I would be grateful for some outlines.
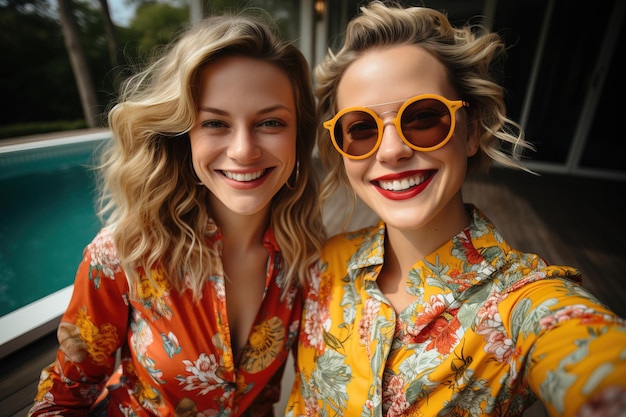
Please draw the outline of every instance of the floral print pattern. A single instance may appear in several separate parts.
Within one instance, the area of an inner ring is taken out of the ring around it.
[[[266,230],[264,241],[269,257],[264,298],[244,350],[238,363],[234,362],[228,326],[223,268],[219,256],[212,260],[217,267],[198,303],[193,302],[189,292],[179,293],[172,288],[160,268],[144,271],[138,268],[139,283],[136,298],[131,298],[127,280],[108,230],[103,228],[86,248],[76,276],[72,300],[59,325],[60,347],[55,363],[43,370],[35,402],[28,416],[46,415],[83,416],[99,397],[98,405],[91,415],[124,416],[274,416],[273,405],[280,400],[280,383],[285,362],[297,339],[302,307],[301,293],[293,288],[282,299],[284,277],[282,258],[271,229]],[[208,243],[219,249],[222,242],[221,230],[211,221],[207,238]],[[121,352],[120,366],[115,370],[117,349]]]
[[[597,416],[601,407],[626,410],[626,321],[616,316],[582,287],[580,273],[573,268],[549,265],[538,256],[511,249],[493,225],[477,208],[469,205],[473,220],[469,227],[424,259],[417,260],[407,278],[406,291],[415,296],[415,302],[397,314],[375,283],[384,259],[385,224],[381,222],[373,227],[336,236],[327,243],[306,294],[299,339],[295,381],[286,411],[287,417],[304,416],[518,416],[539,397],[551,415]]]

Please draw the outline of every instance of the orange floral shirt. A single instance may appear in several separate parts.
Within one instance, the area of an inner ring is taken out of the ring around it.
[[[230,341],[223,274],[212,275],[199,303],[194,302],[189,291],[179,293],[170,287],[161,270],[156,269],[149,272],[157,287],[150,284],[145,273],[138,271],[143,282],[136,299],[131,299],[126,277],[108,231],[104,228],[86,248],[75,279],[73,296],[59,326],[60,339],[74,337],[74,344],[59,349],[55,363],[43,370],[35,402],[29,416],[56,415],[73,416],[84,415],[97,399],[107,398],[98,414],[113,416],[273,416],[273,404],[280,400],[280,384],[286,360],[296,340],[301,312],[301,297],[294,288],[281,300],[283,281],[282,259],[272,231],[266,230],[264,244],[269,254],[264,297],[240,360],[235,364]],[[210,225],[209,243],[221,249],[222,235],[212,221]],[[115,372],[117,348],[121,349],[121,365]],[[217,257],[217,271],[224,271]]]
[[[512,250],[492,224],[475,207],[469,207],[473,218],[470,226],[427,257],[417,260],[409,274],[405,291],[415,296],[415,301],[398,315],[377,286],[376,280],[384,261],[385,224],[381,222],[375,227],[337,236],[326,243],[313,284],[306,294],[297,355],[295,379],[285,416],[388,416],[518,416],[538,398],[553,416],[607,416],[609,408],[622,417],[626,406],[626,322],[614,314],[578,284],[580,276],[577,270],[562,266],[549,266],[539,256]],[[606,414],[598,414],[601,406]]]

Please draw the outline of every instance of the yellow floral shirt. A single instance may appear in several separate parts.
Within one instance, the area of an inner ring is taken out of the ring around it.
[[[539,256],[512,250],[491,223],[474,206],[467,206],[473,217],[471,225],[427,257],[416,262],[409,273],[406,291],[417,299],[398,315],[375,284],[384,260],[385,225],[381,222],[375,227],[334,237],[325,245],[314,282],[306,294],[298,348],[295,380],[285,416],[518,416],[539,397],[551,415],[573,416],[586,401],[585,415],[594,416],[594,407],[600,405],[622,412],[626,409],[626,322],[615,315],[578,284],[580,276],[577,270],[562,266],[549,266]]]
[[[59,349],[55,363],[43,370],[36,399],[29,416],[49,415],[84,416],[99,396],[103,399],[103,388],[108,385],[108,400],[99,404],[98,415],[117,416],[273,416],[273,405],[280,400],[280,385],[285,363],[296,341],[302,305],[301,293],[294,288],[281,300],[284,273],[281,255],[271,229],[265,232],[264,245],[269,254],[264,297],[240,360],[235,362],[231,346],[226,305],[225,281],[220,257],[213,260],[217,273],[212,275],[199,303],[192,300],[190,291],[179,293],[171,287],[159,268],[149,272],[156,285],[151,284],[145,272],[139,271],[142,283],[135,299],[131,299],[127,281],[109,232],[104,228],[86,248],[76,276],[71,302],[61,321],[58,333],[61,339],[68,337],[75,340]],[[221,248],[222,240],[221,232],[212,221],[209,226],[208,244]],[[121,367],[114,373],[117,348],[121,348]]]

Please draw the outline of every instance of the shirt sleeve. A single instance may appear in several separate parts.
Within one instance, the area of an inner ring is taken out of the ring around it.
[[[521,352],[530,352],[526,360],[525,370],[530,387],[551,415],[611,415],[610,410],[617,407],[616,411],[623,410],[626,393],[626,328],[624,320],[618,317],[581,286],[563,279],[545,279],[526,285],[516,296],[517,301],[510,318]]]
[[[42,371],[35,402],[28,415],[55,415],[74,416],[85,415],[96,400],[103,389],[116,364],[116,351],[122,344],[127,331],[129,312],[127,299],[128,285],[109,235],[101,231],[85,249],[75,277],[73,292],[69,305],[61,320],[57,333],[60,345],[55,362]]]

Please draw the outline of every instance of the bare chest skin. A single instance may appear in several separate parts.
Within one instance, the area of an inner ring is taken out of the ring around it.
[[[269,253],[261,246],[244,254],[233,255],[226,255],[224,259],[230,259],[224,265],[226,276],[226,303],[233,353],[236,363],[246,343],[263,299],[265,287],[266,267]]]
[[[403,274],[400,268],[396,268],[387,263],[383,267],[383,268],[376,281],[381,291],[389,301],[397,315],[403,311],[417,299],[416,295],[409,294],[406,290],[407,274]]]

